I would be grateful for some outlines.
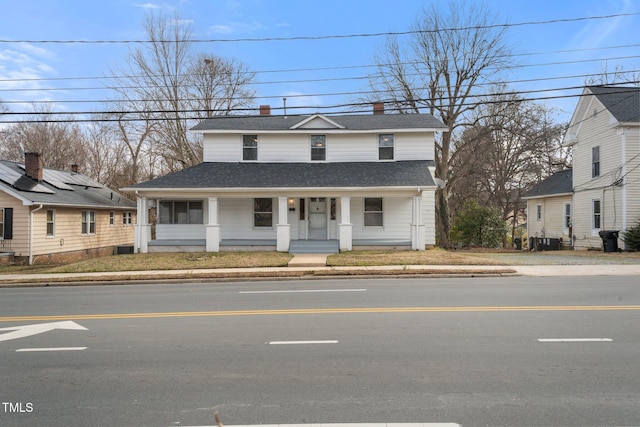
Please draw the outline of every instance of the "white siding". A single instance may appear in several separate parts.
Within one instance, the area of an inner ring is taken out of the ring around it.
[[[258,134],[258,162],[310,162],[310,135],[326,135],[326,162],[378,161],[378,133],[324,133],[322,128],[312,132],[272,134]],[[394,133],[394,160],[434,160],[434,137],[432,132]],[[203,149],[203,161],[208,162],[242,162],[242,134],[209,134],[204,136]]]
[[[422,220],[425,227],[425,241],[426,245],[436,245],[435,218],[435,191],[424,191],[422,199]]]
[[[276,239],[276,227],[278,215],[278,207],[277,198],[273,202],[273,227],[269,228],[258,227],[254,227],[253,204],[253,199],[219,199],[219,221],[221,228],[221,239]]]
[[[364,227],[364,198],[353,198],[351,201],[351,220],[353,224],[352,235],[354,240],[361,239],[400,239],[409,241],[411,237],[412,207],[412,201],[409,197],[402,198],[383,198],[383,227]]]
[[[625,129],[625,133],[626,161],[627,161],[626,170],[627,175],[625,179],[626,186],[623,188],[626,193],[625,197],[626,209],[626,223],[623,230],[628,229],[637,225],[640,220],[640,126],[632,129],[629,128]]]
[[[156,224],[156,239],[161,240],[203,239],[205,239],[205,226],[202,224]]]
[[[434,138],[432,133],[398,133],[395,137],[395,160],[434,160]]]
[[[205,134],[203,140],[203,162],[239,162],[242,158],[242,134],[219,134],[213,135],[209,134]]]
[[[602,104],[594,98],[589,108],[585,109],[585,116],[576,119],[582,120],[573,150],[573,159],[574,165],[573,174],[574,198],[573,202],[575,249],[600,248],[603,242],[593,227],[592,206],[592,200],[601,199],[601,229],[620,229],[622,225],[622,195],[619,187],[612,187],[611,184],[621,177],[622,154],[621,149],[621,136],[617,134],[619,129],[610,128],[611,114],[605,110]],[[592,179],[592,149],[595,145],[600,147],[600,176]],[[594,110],[599,111],[594,116]]]

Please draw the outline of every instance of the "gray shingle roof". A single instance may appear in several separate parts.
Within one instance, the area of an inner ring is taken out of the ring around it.
[[[214,188],[303,188],[307,187],[324,188],[354,187],[358,188],[375,187],[427,187],[436,185],[428,169],[434,162],[423,160],[417,161],[306,163],[243,163],[205,162],[178,172],[128,187],[133,190],[151,189]]]
[[[640,87],[626,87],[604,86],[589,86],[588,88],[609,111],[611,112],[618,122],[625,123],[640,123]]]
[[[348,130],[358,130],[399,129],[446,129],[443,123],[431,115],[427,114],[383,114],[377,115],[370,114],[366,115],[355,115],[323,116]],[[311,116],[237,116],[218,116],[206,119],[191,129],[195,131],[219,130],[239,131],[285,131]]]
[[[538,184],[532,189],[524,194],[523,198],[532,198],[565,194],[570,194],[572,191],[572,169],[567,169],[555,173]]]
[[[126,209],[135,209],[137,204],[124,196],[112,190],[81,174],[65,171],[61,171],[45,168],[44,170],[45,178],[54,176],[57,181],[53,184],[45,180],[37,182],[24,175],[23,165],[13,162],[0,160],[0,163],[8,173],[0,174],[0,191],[12,193],[37,204],[64,206],[117,208]],[[18,181],[9,178],[17,174],[21,175]]]

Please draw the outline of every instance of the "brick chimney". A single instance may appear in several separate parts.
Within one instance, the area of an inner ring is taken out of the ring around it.
[[[43,181],[43,170],[44,166],[42,157],[40,153],[32,152],[25,153],[25,175],[37,181]]]
[[[71,171],[74,173],[78,173],[78,164],[72,164],[71,167]]]
[[[270,116],[271,114],[271,110],[270,105],[260,105],[260,115],[263,116]]]
[[[379,101],[373,103],[373,114],[375,115],[379,115],[384,114],[384,103]]]

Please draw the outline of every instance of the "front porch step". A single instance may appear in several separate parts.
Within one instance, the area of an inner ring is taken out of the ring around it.
[[[291,240],[289,251],[292,254],[333,254],[339,252],[339,240]]]

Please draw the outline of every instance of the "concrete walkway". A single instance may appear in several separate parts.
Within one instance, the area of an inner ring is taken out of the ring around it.
[[[327,263],[327,259],[330,254],[294,254],[292,259],[289,261],[288,266],[291,267],[326,267]]]

